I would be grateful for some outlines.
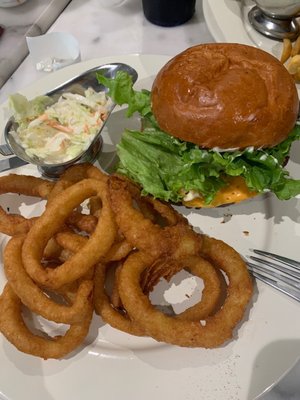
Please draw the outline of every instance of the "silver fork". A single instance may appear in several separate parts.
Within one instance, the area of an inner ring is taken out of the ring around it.
[[[256,254],[262,257],[250,256],[251,261],[246,260],[249,269],[254,277],[291,297],[300,302],[300,262],[275,254],[261,250],[253,249],[252,251]]]

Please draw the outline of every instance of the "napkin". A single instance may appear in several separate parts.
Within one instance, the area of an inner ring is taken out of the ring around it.
[[[29,54],[35,64],[38,71],[51,72],[77,62],[80,61],[80,50],[78,42],[75,37],[68,33],[58,32],[53,32],[42,35],[33,37],[26,37]]]

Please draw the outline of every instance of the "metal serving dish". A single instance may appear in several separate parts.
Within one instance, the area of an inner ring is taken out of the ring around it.
[[[293,40],[297,38],[300,32],[300,27],[297,19],[300,15],[300,0],[252,0],[257,5],[251,9],[248,16],[251,24],[258,32],[272,39],[279,40],[286,38]]]
[[[106,119],[92,142],[88,148],[74,158],[64,163],[51,164],[47,164],[35,156],[33,157],[28,156],[22,146],[18,144],[11,133],[12,130],[15,130],[17,124],[12,116],[6,124],[4,131],[5,140],[7,144],[6,149],[6,156],[14,154],[21,159],[29,163],[36,165],[41,174],[46,177],[52,179],[58,178],[65,169],[76,163],[90,162],[93,163],[98,156],[102,146],[102,140],[101,133],[115,105],[113,104]],[[67,92],[82,94],[88,87],[92,87],[96,91],[108,91],[105,87],[97,81],[96,72],[100,73],[105,76],[113,79],[118,71],[126,71],[132,78],[134,83],[137,79],[138,75],[135,69],[126,64],[120,63],[110,63],[93,68],[67,81],[51,90],[45,95],[52,97],[56,101],[62,93]]]

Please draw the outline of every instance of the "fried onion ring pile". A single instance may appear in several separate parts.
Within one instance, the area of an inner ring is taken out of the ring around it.
[[[15,193],[41,198],[46,204],[41,216],[28,219],[18,214],[8,214],[0,207],[0,232],[11,237],[3,250],[4,270],[7,282],[0,297],[0,331],[19,351],[43,358],[62,358],[80,347],[87,336],[94,311],[102,320],[118,330],[137,336],[150,336],[158,341],[180,346],[214,348],[222,345],[233,337],[234,329],[243,318],[252,294],[252,282],[245,264],[237,252],[223,242],[195,232],[186,219],[168,204],[146,196],[141,196],[140,189],[126,178],[118,175],[108,176],[89,163],[72,166],[54,183],[38,178],[13,174],[0,177],[0,194]],[[149,301],[149,295],[163,277],[167,282],[178,272],[184,269],[203,280],[204,287],[201,301],[179,314],[166,315]],[[51,324],[67,324],[65,331],[59,336],[52,336],[45,331],[39,333],[26,319],[27,312],[43,318]]]

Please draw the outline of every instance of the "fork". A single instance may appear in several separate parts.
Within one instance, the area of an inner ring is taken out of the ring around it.
[[[251,255],[250,257],[251,261],[246,260],[249,269],[254,277],[282,292],[294,299],[300,302],[300,262],[272,253],[260,250],[254,249],[252,251],[261,257]]]

